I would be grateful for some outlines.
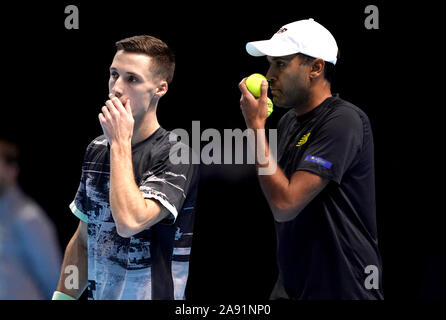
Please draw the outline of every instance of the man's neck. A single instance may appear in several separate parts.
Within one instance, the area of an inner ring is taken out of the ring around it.
[[[135,124],[131,144],[132,142],[132,146],[146,139],[154,133],[160,126],[157,119],[156,113],[156,109],[154,110],[149,110],[139,122],[135,120]]]
[[[309,98],[307,102],[295,108],[296,112],[297,115],[300,116],[305,114],[311,111],[317,107],[324,101],[328,98],[333,96],[332,95],[330,88],[331,87],[327,87],[322,90],[319,90],[311,93]]]

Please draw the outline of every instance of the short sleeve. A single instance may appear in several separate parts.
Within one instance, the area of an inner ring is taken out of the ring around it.
[[[166,148],[157,155],[157,160],[153,166],[143,175],[139,188],[142,193],[144,198],[149,199],[157,199],[171,214],[168,220],[173,223],[176,219],[183,205],[187,195],[190,189],[195,182],[195,178],[198,166],[191,164],[174,164],[170,161],[169,152],[174,152],[169,148]]]
[[[352,165],[358,157],[362,146],[363,136],[363,123],[359,114],[354,110],[348,107],[340,107],[329,115],[320,129],[316,132],[308,136],[307,145],[302,157],[300,157],[295,170],[306,170],[333,181],[339,184],[345,173]]]
[[[88,157],[90,146],[89,144],[85,155],[83,163],[80,183],[74,199],[69,206],[72,213],[76,216],[81,220],[88,223],[87,208],[87,201],[88,199],[86,193],[86,174],[85,170],[87,161],[88,161]]]
[[[86,199],[85,190],[85,184],[83,183],[84,179],[81,178],[81,181],[77,192],[75,198],[70,205],[70,209],[74,215],[78,217],[81,220],[87,223],[88,223],[88,216],[83,212],[86,212],[84,208],[86,207],[84,203]]]

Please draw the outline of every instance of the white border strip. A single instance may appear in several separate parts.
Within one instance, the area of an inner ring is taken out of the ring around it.
[[[141,191],[144,198],[152,198],[158,200],[174,217],[174,222],[175,222],[178,215],[177,209],[170,203],[166,200],[152,192],[153,191],[149,188],[147,187],[141,188],[143,187],[140,187],[140,191]]]
[[[76,205],[74,200],[69,206],[73,214],[79,218],[81,220],[86,223],[88,223],[88,216],[84,214],[84,213],[77,209]]]
[[[174,246],[173,253],[175,255],[190,255],[191,249],[191,247],[183,248],[175,248]]]

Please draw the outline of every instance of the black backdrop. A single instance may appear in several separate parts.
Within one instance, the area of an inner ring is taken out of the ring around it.
[[[363,109],[371,118],[375,141],[378,233],[384,267],[383,278],[385,299],[425,298],[445,297],[445,243],[442,229],[446,219],[434,204],[440,190],[435,184],[442,161],[428,161],[437,156],[430,147],[435,130],[431,120],[436,117],[423,91],[429,76],[413,76],[429,63],[422,51],[413,56],[413,48],[429,41],[430,34],[418,35],[417,8],[409,11],[407,5],[391,7],[382,1],[366,2],[256,2],[252,8],[229,2],[183,3],[149,1],[94,4],[79,1],[54,4],[16,3],[2,13],[15,19],[2,22],[3,36],[2,80],[1,132],[21,143],[24,157],[20,181],[24,189],[41,204],[56,225],[61,245],[64,249],[79,223],[67,207],[77,191],[85,148],[92,139],[102,133],[96,116],[107,97],[108,69],[114,54],[114,42],[131,35],[150,34],[163,40],[175,51],[177,62],[175,77],[167,95],[159,102],[158,115],[161,125],[168,130],[183,128],[191,132],[192,120],[199,120],[201,129],[245,128],[239,105],[240,94],[237,85],[242,78],[254,72],[266,73],[268,64],[265,58],[252,58],[244,50],[247,41],[267,39],[284,24],[311,17],[331,30],[341,51],[333,91]],[[187,297],[192,300],[221,302],[231,299],[267,300],[278,270],[275,261],[275,237],[272,218],[255,176],[254,168],[249,165],[202,166]],[[80,20],[79,30],[67,30],[64,26],[64,7],[70,4],[78,5]],[[374,3],[379,9],[379,30],[368,30],[364,27],[365,7]],[[268,126],[274,128],[284,111],[276,109],[268,121]]]

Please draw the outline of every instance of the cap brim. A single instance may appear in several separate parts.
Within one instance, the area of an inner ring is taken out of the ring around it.
[[[273,39],[268,40],[250,42],[246,43],[246,50],[250,55],[255,56],[271,56],[275,57],[284,56],[297,53],[296,48],[289,45],[284,41]]]

